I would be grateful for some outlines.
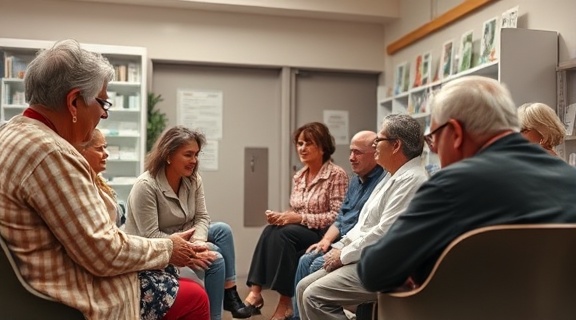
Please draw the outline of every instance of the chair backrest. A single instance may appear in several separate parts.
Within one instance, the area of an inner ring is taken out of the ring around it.
[[[443,252],[427,280],[418,288],[412,291],[386,294],[379,293],[378,304],[378,319],[389,320],[476,320],[485,320],[514,319],[531,320],[552,319],[559,320],[576,318],[576,224],[546,224],[542,225],[511,225],[486,227],[471,231],[454,240]]]
[[[12,255],[3,238],[0,236],[0,245],[2,249],[0,255],[0,274],[2,278],[0,288],[0,319],[29,320],[65,320],[86,319],[80,311],[60,303],[36,291],[24,280]]]

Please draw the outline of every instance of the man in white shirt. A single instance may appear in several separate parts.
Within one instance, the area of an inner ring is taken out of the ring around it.
[[[390,115],[385,118],[380,131],[373,145],[376,149],[375,157],[378,164],[387,170],[388,174],[375,188],[360,214],[358,223],[326,254],[323,268],[301,280],[297,287],[297,296],[301,319],[347,319],[343,311],[343,307],[377,300],[376,293],[367,291],[360,282],[356,268],[362,249],[374,243],[384,235],[400,213],[404,211],[417,189],[428,177],[420,158],[424,143],[423,132],[418,122],[408,115]]]

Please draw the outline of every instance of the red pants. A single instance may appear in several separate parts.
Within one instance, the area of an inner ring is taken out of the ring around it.
[[[163,320],[210,320],[209,307],[209,301],[205,290],[200,285],[193,281],[188,279],[180,278],[179,281],[179,289],[177,293],[175,301],[163,318]]]

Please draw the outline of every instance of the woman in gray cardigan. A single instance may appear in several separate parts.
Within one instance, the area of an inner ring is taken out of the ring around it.
[[[183,126],[175,126],[165,131],[156,142],[146,159],[145,167],[146,171],[138,178],[128,197],[127,209],[126,232],[146,237],[167,237],[171,234],[194,228],[193,240],[197,247],[207,249],[206,253],[216,254],[215,260],[198,253],[197,267],[193,269],[186,268],[181,270],[182,276],[194,278],[194,274],[200,278],[204,277],[205,268],[205,287],[210,300],[211,320],[221,320],[222,309],[232,312],[233,318],[247,318],[251,316],[250,310],[246,310],[236,290],[235,256],[232,232],[226,223],[211,223],[206,207],[202,180],[198,172],[198,156],[206,141],[204,134],[189,129]]]

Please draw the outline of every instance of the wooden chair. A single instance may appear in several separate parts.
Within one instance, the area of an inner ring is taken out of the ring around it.
[[[86,319],[80,311],[60,303],[32,288],[23,278],[20,273],[17,265],[3,238],[0,236],[0,245],[2,249],[2,253],[0,253],[0,273],[2,281],[0,287],[0,319],[27,320],[64,320]]]
[[[576,319],[576,224],[545,224],[543,225],[507,225],[487,227],[471,231],[455,239],[444,251],[436,263],[431,274],[419,288],[408,292],[379,294],[378,305],[378,320],[498,320],[502,319],[513,320]]]

